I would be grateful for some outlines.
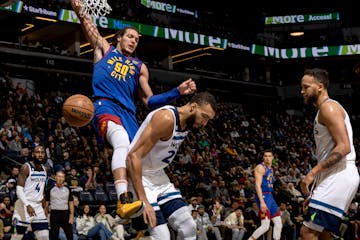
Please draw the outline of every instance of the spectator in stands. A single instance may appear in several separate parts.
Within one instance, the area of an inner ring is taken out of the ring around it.
[[[77,218],[76,221],[76,228],[79,235],[79,240],[94,239],[92,238],[98,237],[102,240],[109,240],[112,235],[112,232],[108,230],[104,224],[102,223],[96,223],[94,217],[91,215],[90,210],[90,206],[86,204],[86,205],[83,206],[83,214],[82,216]]]
[[[15,155],[20,155],[20,152],[22,148],[21,141],[21,137],[19,135],[15,135],[15,136],[8,144],[8,150],[13,152],[17,154]]]
[[[244,223],[246,230],[247,228],[247,233],[251,233],[250,234],[259,226],[260,226],[261,222],[259,214],[259,209],[255,201],[250,201],[248,204],[248,206],[243,212],[245,220]]]
[[[32,144],[28,139],[27,137],[22,137],[21,144],[22,148],[26,148],[30,149],[32,148]]]
[[[7,194],[12,202],[15,202],[16,198],[16,180],[12,178],[9,178],[5,185],[1,186],[1,191]]]
[[[8,145],[9,141],[8,141],[6,133],[4,131],[0,131],[0,155],[4,154],[8,148]]]
[[[197,197],[196,196],[192,196],[194,197],[191,197],[189,207],[190,212],[194,211],[192,210],[197,210],[198,206],[199,206]]]
[[[95,177],[95,179],[98,184],[99,186],[99,184],[103,186],[106,184],[107,180],[105,174],[104,176],[104,171],[101,171],[100,167],[99,166],[95,166],[94,165],[93,170]]]
[[[209,205],[211,204],[212,200],[204,182],[200,182],[196,187],[195,191],[193,192],[195,192],[199,195],[201,195],[203,201],[202,204],[210,206]]]
[[[201,225],[203,230],[209,238],[211,235],[215,236],[216,240],[221,240],[221,234],[219,228],[214,226],[208,213],[206,212],[205,207],[204,205],[199,205],[198,208],[197,213],[198,211],[197,220],[198,224],[200,224]]]
[[[72,166],[70,171],[70,175],[67,175],[66,178],[66,182],[70,189],[74,192],[80,192],[84,189],[81,186],[81,182],[78,176],[78,174],[77,170],[75,166]]]
[[[358,211],[358,206],[357,208],[358,203],[356,202],[352,202],[349,207],[348,211],[344,218],[343,222],[345,223],[346,228],[345,232],[349,233],[346,235],[353,238],[355,240],[359,240],[359,235],[358,237],[359,232],[360,218],[360,214]]]
[[[3,239],[10,239],[13,229],[12,218],[14,210],[14,206],[10,199],[11,198],[7,195],[4,196],[3,201],[0,205],[0,220],[2,223],[3,229],[2,231],[3,235]]]
[[[230,213],[224,220],[224,223],[223,223],[227,228],[231,229],[232,235],[231,239],[234,240],[242,240],[246,231],[247,231],[244,224],[244,217],[241,208],[237,208],[234,212]]]
[[[221,203],[220,197],[219,197],[214,200],[214,204],[210,207],[211,215],[211,219],[214,225],[215,226],[220,227],[221,225],[221,223],[224,219],[225,211],[225,207]]]
[[[207,236],[205,231],[204,231],[203,227],[199,221],[197,221],[197,218],[198,214],[197,210],[191,210],[191,215],[196,224],[196,239],[199,240],[207,240]]]
[[[124,240],[124,228],[122,224],[117,223],[117,220],[109,214],[108,215],[106,207],[104,204],[100,204],[99,207],[99,212],[96,214],[94,218],[96,223],[103,223],[108,230],[113,233],[112,237],[112,240]]]
[[[281,201],[280,204],[279,209],[280,207],[281,218],[283,226],[281,236],[282,239],[289,239],[289,240],[293,239],[293,238],[295,231],[295,225],[292,221],[290,212],[287,209],[287,203],[283,201]]]
[[[11,171],[10,175],[7,179],[7,181],[11,179],[14,179],[15,181],[15,187],[16,185],[19,174],[19,166],[17,165],[15,165],[11,167]]]
[[[0,240],[3,240],[4,236],[4,224],[2,220],[0,218]]]
[[[217,180],[213,180],[211,183],[210,188],[209,186],[208,191],[210,195],[210,197],[212,200],[215,199],[219,197],[221,197],[221,193],[219,188]]]
[[[230,206],[231,202],[231,201],[228,189],[226,186],[225,180],[220,180],[219,183],[219,188],[221,199],[221,204],[223,204],[225,206]]]
[[[30,160],[29,155],[30,153],[29,148],[25,147],[24,147],[20,150],[20,154],[19,157],[15,160],[21,164],[23,164],[28,161]]]
[[[81,187],[86,191],[92,191],[92,192],[96,190],[98,182],[97,184],[96,179],[96,174],[94,174],[93,169],[91,166],[87,166],[85,169],[85,174],[82,176],[80,178]]]
[[[304,198],[301,192],[295,188],[293,183],[288,183],[288,190],[291,195],[292,195],[292,199],[291,200],[296,203],[298,204],[299,203],[305,200],[304,199]]]
[[[65,175],[68,176],[66,175],[70,175],[72,166],[71,167],[71,163],[69,159],[63,163]]]
[[[129,145],[138,129],[138,125],[136,117],[136,107],[133,98],[137,95],[147,107],[151,109],[165,105],[173,101],[183,94],[191,94],[195,92],[196,88],[195,83],[191,78],[184,82],[177,87],[163,94],[154,95],[149,84],[149,72],[145,64],[137,58],[131,57],[138,46],[140,34],[134,27],[126,27],[115,34],[115,46],[112,46],[106,39],[101,36],[92,20],[82,10],[82,2],[79,0],[71,0],[72,6],[79,19],[85,34],[91,45],[94,49],[94,63],[98,63],[94,66],[93,84],[95,112],[94,123],[99,135],[114,148],[112,164],[112,169],[117,193],[120,200],[117,214],[123,218],[128,218],[135,212],[143,207],[143,203],[140,201],[136,202],[131,205],[127,204],[130,200],[127,195],[126,157]],[[103,81],[105,77],[109,81]],[[110,69],[105,71],[102,69]]]

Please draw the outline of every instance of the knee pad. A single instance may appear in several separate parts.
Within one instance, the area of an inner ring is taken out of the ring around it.
[[[266,217],[265,219],[261,220],[261,224],[260,227],[258,227],[252,235],[255,239],[257,239],[262,235],[269,230],[270,224],[270,220]]]
[[[111,164],[111,169],[114,170],[120,168],[126,168],[126,158],[127,156],[130,143],[128,134],[127,133],[123,126],[113,123],[115,122],[109,121],[108,124],[108,129],[106,135],[107,141],[112,145],[113,149],[113,154]]]
[[[124,147],[128,148],[130,144],[130,142],[128,134],[123,126],[115,123],[111,121],[108,121],[108,128],[106,133],[106,137],[107,141],[111,144],[114,149]]]
[[[196,224],[191,215],[189,211],[187,206],[183,206],[185,207],[180,208],[177,210],[170,216],[168,221],[171,226],[177,233],[178,239],[189,240],[197,239],[196,238]]]
[[[274,224],[273,237],[273,239],[278,240],[281,238],[282,224],[281,218],[282,217],[278,216],[272,219],[272,220]]]
[[[38,230],[34,232],[34,236],[35,235],[37,240],[48,240],[49,238],[49,230]]]
[[[158,225],[150,230],[150,234],[152,238],[152,239],[156,239],[169,240],[170,238],[170,232],[168,227],[167,224],[160,224],[162,225]]]

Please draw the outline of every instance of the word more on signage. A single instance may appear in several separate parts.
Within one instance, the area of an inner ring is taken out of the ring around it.
[[[314,14],[302,15],[295,15],[277,16],[265,17],[265,25],[269,25],[288,24],[297,24],[314,22],[323,21],[338,21],[340,20],[339,13],[335,12],[335,13]]]

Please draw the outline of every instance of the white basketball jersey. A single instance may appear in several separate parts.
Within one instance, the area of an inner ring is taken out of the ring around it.
[[[46,182],[47,176],[47,174],[44,166],[42,164],[42,170],[38,171],[34,168],[30,162],[25,163],[28,165],[29,169],[29,175],[25,181],[24,190],[25,195],[28,201],[35,202],[41,202],[44,196],[44,190]]]
[[[309,206],[324,211],[341,218],[345,215],[349,206],[357,191],[359,183],[359,176],[357,168],[355,164],[355,152],[352,139],[353,137],[353,133],[348,114],[344,109],[345,114],[345,118],[344,120],[351,148],[351,152],[344,157],[346,161],[342,162],[331,168],[318,174],[315,181],[315,187],[313,191]],[[326,126],[323,125],[318,122],[318,112],[315,118],[314,125],[314,135],[316,146],[316,156],[319,161],[324,161],[331,152],[335,145],[335,144]]]
[[[188,132],[181,129],[179,115],[176,107],[167,105],[153,111],[149,113],[137,132],[130,146],[130,149],[135,145],[144,130],[149,123],[153,116],[155,112],[165,109],[173,114],[174,118],[174,124],[172,136],[168,140],[164,141],[159,140],[151,150],[142,160],[143,173],[152,172],[163,169],[169,165],[175,157],[178,150],[181,144],[186,137]]]
[[[331,152],[335,145],[335,144],[326,126],[322,125],[323,124],[318,123],[318,116],[319,112],[318,110],[314,123],[314,137],[316,145],[316,151],[315,153],[318,160],[319,161],[325,160],[327,157]],[[353,132],[349,117],[344,108],[343,110],[345,113],[345,123],[351,149],[350,153],[345,156],[346,161],[355,161],[356,155],[353,143]],[[337,101],[330,99],[327,101],[333,101],[340,105],[341,106]]]

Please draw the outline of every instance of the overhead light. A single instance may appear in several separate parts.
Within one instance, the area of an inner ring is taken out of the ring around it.
[[[175,61],[172,62],[172,64],[174,64],[190,60],[196,58],[204,56],[209,56],[213,54],[210,53],[204,53],[190,57],[182,59]]]
[[[224,48],[221,48],[210,46],[209,47],[201,48],[196,49],[188,51],[181,53],[171,56],[172,59],[182,56],[190,54],[196,52],[200,51],[204,51],[210,49],[220,50],[224,50]]]
[[[91,44],[88,42],[87,43],[81,44],[80,47],[81,48],[85,47]],[[115,36],[115,34],[111,34],[109,35],[104,37],[104,39],[107,39]]]
[[[57,22],[57,20],[55,19],[48,18],[36,16],[35,18],[39,20],[42,20],[52,22]]]
[[[80,55],[82,55],[93,51],[93,49],[90,49],[83,52],[80,52]]]
[[[298,32],[291,32],[290,35],[296,37],[305,35],[304,34],[304,32],[300,31]]]
[[[27,26],[23,28],[20,30],[23,32],[34,27],[34,25],[32,24],[24,24]]]

